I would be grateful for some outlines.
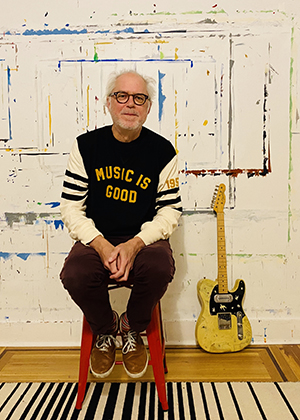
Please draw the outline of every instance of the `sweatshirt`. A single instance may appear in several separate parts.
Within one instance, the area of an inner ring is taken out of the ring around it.
[[[103,127],[80,135],[76,140],[71,151],[64,180],[61,204],[62,219],[72,238],[86,245],[99,235],[106,237],[123,236],[139,236],[147,246],[161,239],[167,239],[178,225],[178,221],[182,211],[179,185],[177,155],[173,146],[170,142],[155,132],[143,127],[139,137],[132,142],[124,143],[117,140],[112,133],[112,125]]]

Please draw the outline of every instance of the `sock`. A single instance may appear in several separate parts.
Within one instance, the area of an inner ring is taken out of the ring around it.
[[[120,328],[122,332],[127,332],[131,330],[131,329],[127,315],[127,314],[125,311],[121,316],[121,324]]]
[[[108,334],[115,334],[118,330],[118,316],[116,312],[114,311],[112,311],[113,319],[111,324],[108,330]]]

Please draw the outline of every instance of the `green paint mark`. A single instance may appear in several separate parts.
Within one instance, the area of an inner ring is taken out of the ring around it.
[[[184,12],[180,13],[183,15],[192,14],[203,14],[203,12],[201,11],[186,11],[188,12]]]
[[[147,13],[147,15],[152,15],[150,16],[159,15],[166,15],[164,16],[172,15],[176,15],[176,13],[166,12],[162,11],[162,12],[151,13]]]
[[[291,175],[293,170],[292,153],[292,127],[293,99],[292,94],[293,84],[294,64],[294,60],[291,55],[290,64],[290,75],[289,98],[289,156],[288,179],[288,243],[291,239],[291,220],[292,216],[291,205],[291,193],[292,189],[291,182]],[[293,53],[294,39],[294,27],[292,27],[291,34],[291,54]]]
[[[286,255],[284,254],[226,254],[227,256],[234,257],[243,258],[262,257],[270,257],[274,258],[285,259],[286,257]]]
[[[98,61],[99,60],[97,52],[96,46],[94,46],[94,61]]]
[[[219,9],[221,10],[213,10],[206,13],[208,14],[227,14],[224,9]]]
[[[192,256],[196,256],[198,255],[194,253],[190,253],[187,255]]]

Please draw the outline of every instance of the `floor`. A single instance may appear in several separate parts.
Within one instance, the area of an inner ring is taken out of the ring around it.
[[[169,382],[225,382],[229,381],[234,382],[254,381],[259,382],[291,382],[300,381],[300,345],[252,345],[237,353],[215,354],[207,353],[198,347],[167,347],[166,352],[168,371],[165,379]],[[77,382],[80,350],[75,348],[0,348],[0,382]],[[122,366],[117,365],[111,375],[102,382],[128,382],[132,381],[126,374]],[[152,368],[149,366],[141,381],[153,381]],[[88,381],[96,381],[90,373]],[[117,359],[121,357],[119,349]]]

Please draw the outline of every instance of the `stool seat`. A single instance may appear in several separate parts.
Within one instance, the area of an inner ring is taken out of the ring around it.
[[[167,373],[166,359],[165,354],[165,346],[163,333],[160,302],[159,301],[153,311],[151,320],[146,330],[147,337],[150,355],[149,365],[152,365],[158,396],[159,400],[164,411],[168,411],[168,404],[166,392],[165,373]],[[81,410],[85,394],[86,386],[89,368],[89,360],[92,347],[95,337],[84,315],[83,320],[81,344],[80,359],[79,376],[76,409]],[[112,288],[123,287],[121,286],[113,286]],[[123,362],[116,362],[119,364]]]

